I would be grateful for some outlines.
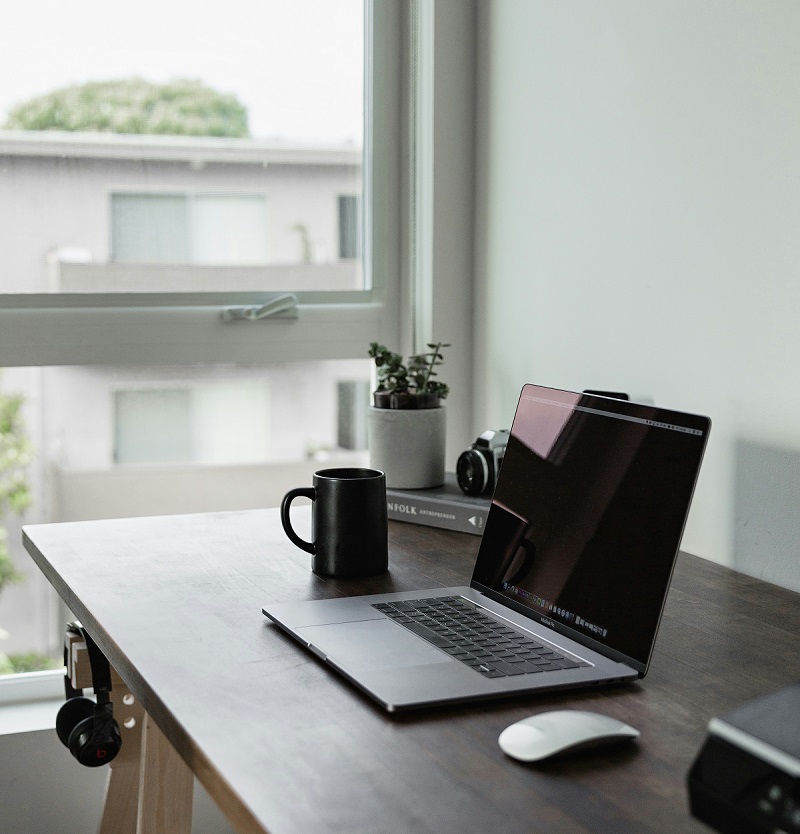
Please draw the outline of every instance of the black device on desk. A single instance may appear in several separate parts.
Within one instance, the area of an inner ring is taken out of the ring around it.
[[[753,701],[709,723],[709,737],[688,774],[690,805],[693,815],[725,834],[756,834],[760,832],[800,832],[800,682]]]

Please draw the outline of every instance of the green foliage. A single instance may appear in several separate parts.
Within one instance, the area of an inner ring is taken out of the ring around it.
[[[22,414],[23,398],[19,395],[9,395],[0,393],[0,512],[10,511],[19,515],[30,505],[31,497],[29,486],[26,479],[26,469],[31,460],[31,445],[25,430]]]
[[[10,655],[8,658],[12,673],[18,673],[35,672],[59,668],[63,665],[63,661],[43,654],[33,652],[33,653],[18,655]]]
[[[432,377],[437,376],[435,368],[443,364],[444,358],[440,351],[444,346],[449,348],[450,344],[438,343],[429,343],[427,346],[431,351],[410,357],[408,368],[417,391],[423,391],[436,394],[443,400],[450,391],[446,384],[433,380]]]
[[[441,342],[428,344],[429,352],[411,356],[406,366],[401,355],[376,342],[371,342],[368,354],[376,361],[378,385],[375,393],[394,395],[394,402],[390,407],[417,407],[413,401],[426,395],[428,399],[441,400],[446,398],[450,389],[446,384],[433,379],[437,374],[435,369],[443,364],[444,358],[440,350],[451,345]],[[404,395],[399,400],[397,395]]]
[[[34,652],[20,655],[10,655],[0,652],[0,675],[20,673],[35,672],[59,668],[63,665],[63,660]],[[0,638],[7,636],[1,629]]]
[[[1,521],[8,512],[19,515],[31,504],[31,495],[26,476],[26,469],[31,459],[31,446],[25,430],[22,415],[23,400],[21,396],[0,393],[0,591],[9,583],[21,580],[21,576],[14,567],[9,554],[7,543],[7,532]]]
[[[387,347],[376,342],[371,342],[368,355],[374,359],[377,369],[378,391],[391,391],[399,393],[408,391],[410,383],[408,376],[408,370],[404,364],[402,355],[391,351]]]
[[[91,131],[131,134],[155,134],[230,137],[248,137],[247,109],[233,95],[219,93],[195,79],[175,79],[165,84],[155,84],[135,77],[110,81],[95,81],[63,88],[20,104],[11,110],[5,128],[10,129],[32,130]]]
[[[0,524],[0,591],[7,585],[21,581],[23,577],[16,569],[10,556],[7,545],[7,530]]]
[[[0,651],[0,675],[11,674],[15,672],[13,663],[7,655]]]

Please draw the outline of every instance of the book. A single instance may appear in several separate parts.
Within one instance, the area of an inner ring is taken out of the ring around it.
[[[404,489],[387,487],[387,510],[389,519],[473,534],[482,535],[492,498],[487,495],[473,496],[465,494],[458,486],[455,473],[446,473],[445,482],[442,486],[422,489]]]

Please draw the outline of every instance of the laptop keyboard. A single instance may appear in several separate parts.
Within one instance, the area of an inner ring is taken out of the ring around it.
[[[459,597],[441,597],[373,604],[373,607],[438,648],[489,678],[494,678],[575,668],[589,664],[566,656],[533,638],[513,629],[494,619]]]

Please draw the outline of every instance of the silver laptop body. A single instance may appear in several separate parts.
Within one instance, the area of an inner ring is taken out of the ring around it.
[[[469,586],[266,605],[262,613],[389,711],[634,680],[646,675],[710,426],[706,417],[596,395],[525,385],[521,394]],[[449,626],[430,642],[418,634],[432,635],[419,621],[431,623],[428,613],[445,608],[461,623],[478,616],[484,638],[480,645],[491,651],[495,636],[501,636],[504,661],[463,648]],[[524,652],[535,643],[542,649]]]

